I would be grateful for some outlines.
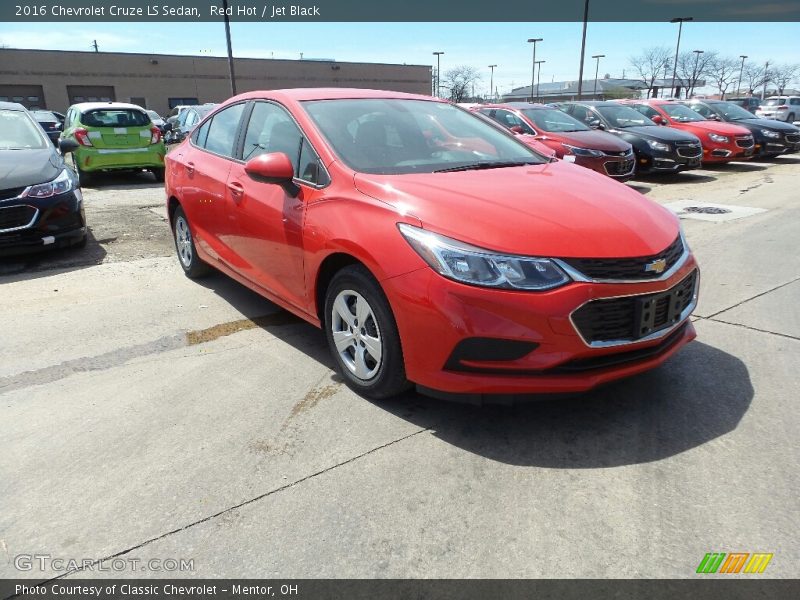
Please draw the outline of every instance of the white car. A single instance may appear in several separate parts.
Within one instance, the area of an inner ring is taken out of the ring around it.
[[[756,116],[765,118],[778,120],[792,123],[800,118],[800,96],[774,96],[764,100],[755,112]]]

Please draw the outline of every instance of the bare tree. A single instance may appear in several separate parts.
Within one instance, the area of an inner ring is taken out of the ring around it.
[[[771,81],[777,86],[779,96],[783,94],[785,89],[793,82],[800,78],[800,65],[795,63],[796,64],[783,64],[777,65],[771,70]]]
[[[652,47],[644,50],[638,55],[629,57],[629,63],[632,67],[638,79],[642,81],[648,90],[648,96],[652,95],[654,81],[659,78],[665,67],[670,61],[670,50],[665,47]]]
[[[734,58],[721,56],[715,56],[708,66],[708,75],[710,79],[716,86],[722,99],[724,99],[725,94],[730,86],[736,82],[739,74],[739,63]]]
[[[442,74],[441,87],[449,92],[449,96],[450,100],[457,103],[463,101],[468,95],[469,91],[474,84],[482,79],[479,72],[476,68],[465,65],[461,65],[448,70]]]
[[[686,97],[690,98],[693,94],[697,86],[698,81],[702,79],[708,75],[710,65],[717,59],[717,54],[714,52],[694,53],[696,52],[685,52],[678,55],[677,72],[681,79],[686,89]]]
[[[748,93],[755,94],[756,89],[768,83],[772,80],[772,70],[761,64],[749,63],[744,68],[743,80],[747,85]]]

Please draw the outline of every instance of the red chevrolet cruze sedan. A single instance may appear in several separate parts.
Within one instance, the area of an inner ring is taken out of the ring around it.
[[[416,384],[422,391],[479,395],[508,393],[581,391],[656,367],[696,336],[689,316],[697,300],[700,273],[674,215],[635,191],[593,171],[540,155],[518,140],[454,105],[424,96],[354,89],[302,89],[244,93],[222,104],[167,156],[168,211],[181,266],[189,277],[198,277],[213,266],[300,317],[324,329],[338,369],[350,387],[369,398],[386,398]]]
[[[551,148],[559,158],[599,172],[621,181],[629,180],[634,176],[635,158],[631,144],[610,133],[595,130],[559,109],[536,103],[513,102],[504,104],[475,105],[470,110],[489,117],[515,133],[532,137],[537,141]]]
[[[658,124],[673,127],[693,134],[699,138],[703,149],[702,162],[707,163],[729,162],[735,160],[748,160],[754,153],[754,138],[750,130],[742,126],[707,119],[683,104],[668,100],[651,99],[649,100],[619,100],[618,102],[632,107]]]

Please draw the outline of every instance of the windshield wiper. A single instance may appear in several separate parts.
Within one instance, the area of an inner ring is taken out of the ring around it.
[[[441,173],[474,170],[479,170],[499,168],[523,166],[537,164],[536,162],[518,161],[497,161],[493,162],[485,162],[475,163],[442,169],[436,170],[433,173]]]

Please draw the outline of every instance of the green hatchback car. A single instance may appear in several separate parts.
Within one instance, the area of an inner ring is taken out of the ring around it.
[[[152,122],[145,110],[137,105],[113,102],[75,104],[68,109],[60,138],[74,140],[79,146],[73,153],[73,163],[82,185],[86,185],[93,173],[104,171],[135,170],[150,170],[159,182],[164,182],[164,158],[166,151],[160,130]]]

